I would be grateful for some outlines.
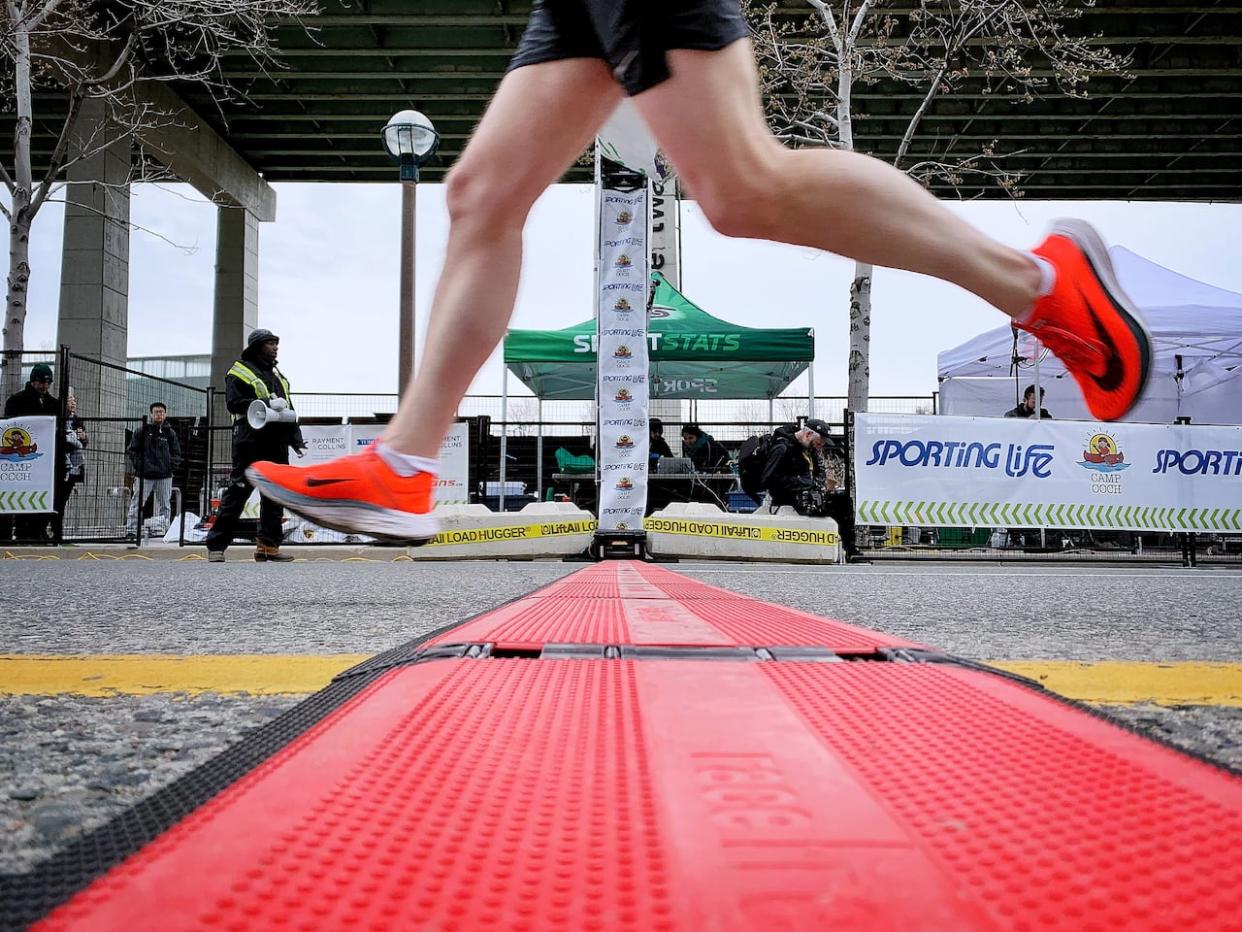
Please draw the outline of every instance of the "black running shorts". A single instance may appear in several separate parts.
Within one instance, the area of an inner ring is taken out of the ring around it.
[[[631,97],[655,86],[670,76],[665,54],[669,49],[719,50],[750,33],[737,0],[535,0],[528,25],[509,66],[509,70],[537,63],[574,58],[597,58],[606,61],[621,86]]]

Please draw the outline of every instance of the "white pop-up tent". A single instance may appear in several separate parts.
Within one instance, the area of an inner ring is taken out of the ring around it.
[[[1171,424],[1178,416],[1190,417],[1195,424],[1242,424],[1242,296],[1174,272],[1116,245],[1109,251],[1120,283],[1142,313],[1155,343],[1152,372],[1147,391],[1125,421]],[[1016,406],[1016,394],[1035,381],[1035,343],[1028,333],[1019,332],[1017,354],[1022,361],[1013,369],[1014,331],[1007,325],[988,331],[959,346],[938,354],[941,415],[998,416]],[[1044,350],[1039,357],[1039,383],[1046,391],[1044,405],[1056,419],[1091,419],[1076,385],[1059,360]]]

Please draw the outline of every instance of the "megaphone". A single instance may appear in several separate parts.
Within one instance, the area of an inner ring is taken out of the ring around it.
[[[257,430],[273,423],[296,423],[298,419],[296,411],[288,407],[285,398],[274,398],[270,406],[263,400],[257,399],[250,404],[247,410],[247,421],[250,426]]]

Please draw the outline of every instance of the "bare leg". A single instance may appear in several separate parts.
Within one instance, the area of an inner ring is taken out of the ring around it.
[[[990,239],[940,205],[933,196],[893,167],[864,155],[837,150],[791,150],[778,143],[765,124],[750,43],[743,39],[718,52],[679,50],[668,53],[673,77],[634,99],[660,145],[715,228],[726,235],[757,238],[821,248],[860,261],[927,274],[958,284],[1015,318],[1029,310],[1037,297],[1039,271],[1025,254]]]
[[[504,334],[515,302],[521,264],[523,227],[530,208],[537,198],[568,169],[618,102],[621,93],[604,62],[592,59],[568,59],[523,67],[507,74],[447,182],[450,231],[445,260],[433,302],[423,359],[399,410],[383,434],[383,441],[399,452],[435,458],[455,415],[460,401],[477,372]]]

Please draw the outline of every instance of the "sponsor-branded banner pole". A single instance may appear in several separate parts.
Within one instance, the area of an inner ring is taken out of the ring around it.
[[[1242,427],[1138,424],[990,418],[857,414],[854,455],[857,518],[872,525],[1097,529],[1172,532],[1242,532]]]
[[[649,183],[645,175],[606,159],[597,159],[597,189],[599,193],[597,322],[599,531],[642,531],[646,502],[648,451],[649,356],[647,338],[647,297],[649,289]]]

